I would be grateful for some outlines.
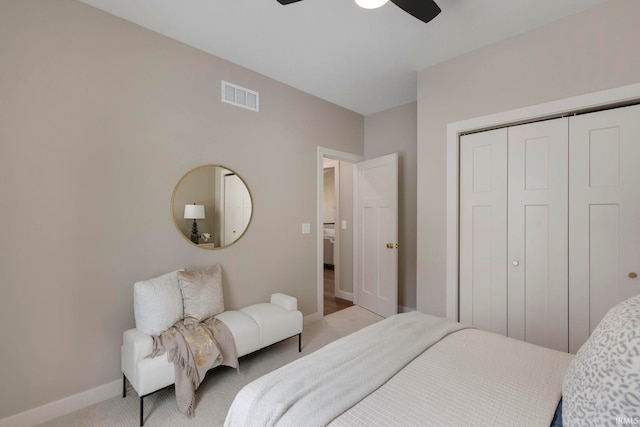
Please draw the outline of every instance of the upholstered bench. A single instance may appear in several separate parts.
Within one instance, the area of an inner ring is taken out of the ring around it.
[[[123,344],[121,348],[121,363],[123,375],[123,397],[126,397],[126,385],[127,379],[140,398],[140,426],[144,421],[144,412],[143,399],[148,395],[173,384],[175,380],[174,365],[168,361],[166,355],[150,358],[146,357],[152,352],[153,340],[151,335],[158,335],[178,320],[165,320],[149,330],[149,321],[142,327],[138,319],[143,317],[138,299],[143,299],[141,295],[145,293],[144,298],[147,305],[171,311],[171,305],[175,305],[173,299],[182,299],[179,293],[180,285],[175,271],[150,281],[136,283],[134,290],[134,302],[136,306],[136,328],[123,332]],[[301,351],[301,337],[303,321],[302,314],[297,308],[297,299],[281,293],[276,293],[271,296],[270,302],[254,304],[238,310],[222,311],[214,316],[220,320],[228,327],[234,338],[238,357],[242,356],[297,335],[298,339],[298,350]],[[169,293],[168,299],[163,293]]]

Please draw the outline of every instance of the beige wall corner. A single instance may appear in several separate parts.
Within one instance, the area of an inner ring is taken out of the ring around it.
[[[384,111],[366,116],[365,121],[365,157],[369,159],[395,152],[399,153],[399,210],[398,214],[399,224],[399,249],[398,258],[399,282],[398,304],[403,307],[416,308],[416,186],[417,164],[416,158],[417,130],[417,104],[413,102]]]

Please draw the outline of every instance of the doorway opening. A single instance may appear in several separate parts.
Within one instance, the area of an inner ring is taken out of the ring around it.
[[[318,180],[317,219],[318,315],[324,316],[354,305],[353,278],[353,165],[364,157],[320,147],[318,147]]]
[[[340,205],[341,184],[344,184],[340,172],[342,167],[346,169],[352,168],[352,164],[324,157],[323,164],[323,225],[322,229],[323,237],[323,294],[324,306],[323,315],[325,316],[353,305],[353,295],[348,295],[348,292],[341,292],[341,281],[344,270],[341,266],[341,252],[340,225],[344,224],[346,230],[349,221],[345,218],[345,210],[340,211]]]

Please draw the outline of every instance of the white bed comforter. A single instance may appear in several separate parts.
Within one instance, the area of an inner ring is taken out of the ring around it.
[[[378,427],[406,427],[410,426],[453,427],[467,426],[480,427],[549,427],[561,394],[563,378],[573,355],[545,348],[485,331],[467,328],[446,337],[419,356],[381,387],[331,422],[330,427]]]
[[[338,427],[407,426],[549,426],[560,397],[563,376],[573,355],[544,348],[488,332],[472,329],[455,322],[416,312],[391,317],[334,342],[247,385],[238,393],[228,413],[224,426],[326,426]]]
[[[263,426],[324,426],[379,387],[417,356],[444,337],[467,326],[445,319],[417,312],[412,312],[393,316],[333,342],[315,352],[266,375],[245,386],[236,396],[225,421],[225,426],[231,427],[242,426],[252,427]]]

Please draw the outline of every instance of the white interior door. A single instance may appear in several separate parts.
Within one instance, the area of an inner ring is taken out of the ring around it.
[[[356,220],[356,249],[354,271],[354,282],[356,290],[356,303],[361,306],[382,316],[387,317],[397,313],[398,242],[397,238],[398,220],[398,155],[394,154],[364,161],[356,164],[354,184],[355,188]]]
[[[608,310],[618,302],[640,293],[640,229],[640,105],[575,116],[570,119],[570,248],[570,352],[575,353],[584,342]]]
[[[251,215],[251,199],[247,188],[237,175],[233,174],[227,174],[224,178],[224,234],[223,245],[229,245],[239,238],[248,225]]]
[[[459,305],[460,321],[496,333],[507,335],[507,195],[507,129],[498,129],[462,136],[460,140],[460,236]]]
[[[568,352],[568,122],[566,118],[557,119],[511,127],[508,130],[508,261],[507,265],[508,301],[508,336],[561,351]]]

